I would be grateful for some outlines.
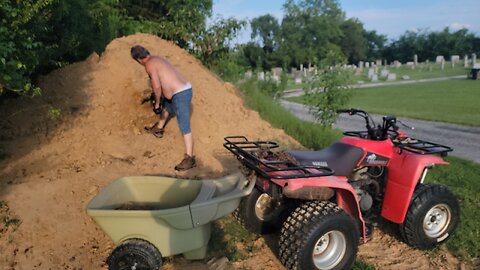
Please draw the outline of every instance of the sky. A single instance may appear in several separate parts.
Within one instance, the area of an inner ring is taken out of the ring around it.
[[[451,30],[458,30],[462,28],[466,28],[477,35],[480,35],[480,0],[369,0],[339,0],[341,8],[346,14],[347,18],[357,17],[363,24],[366,30],[376,30],[378,34],[383,34],[387,36],[389,40],[397,38],[407,31],[416,31],[420,29],[427,29],[431,31],[440,31],[449,26]],[[280,22],[283,15],[283,7],[284,0],[213,0],[213,13],[215,17],[216,13],[224,18],[233,17],[240,19],[252,19],[261,15],[270,14],[278,18]],[[250,40],[250,29],[249,27],[237,37],[236,43],[243,43]]]

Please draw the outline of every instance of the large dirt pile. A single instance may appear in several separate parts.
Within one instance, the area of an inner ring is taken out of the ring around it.
[[[21,221],[20,226],[11,226],[0,234],[0,264],[2,269],[12,268],[17,269],[97,269],[102,267],[109,250],[109,241],[85,213],[85,205],[102,187],[117,178],[126,175],[159,174],[176,175],[173,168],[183,157],[184,149],[183,142],[175,118],[167,126],[165,138],[159,139],[142,132],[144,126],[152,124],[157,120],[148,103],[141,105],[142,99],[149,96],[150,89],[147,75],[142,66],[130,58],[130,47],[136,44],[142,44],[154,54],[166,57],[189,79],[193,86],[192,116],[191,120],[198,166],[194,169],[179,174],[183,177],[196,178],[216,177],[238,169],[238,163],[222,148],[223,137],[229,135],[247,135],[254,139],[262,138],[279,140],[291,144],[298,144],[281,130],[275,129],[261,119],[256,112],[246,109],[232,86],[219,80],[193,57],[173,44],[150,35],[138,34],[113,40],[101,57],[92,54],[86,61],[67,66],[51,73],[39,82],[44,90],[42,98],[7,101],[0,108],[1,116],[1,188],[0,199],[8,204],[10,214]],[[47,111],[52,108],[61,108],[61,121],[48,119]]]

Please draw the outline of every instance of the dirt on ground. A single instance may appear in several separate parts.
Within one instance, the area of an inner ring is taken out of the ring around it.
[[[222,147],[223,137],[230,135],[245,135],[252,139],[265,139],[276,140],[287,147],[300,148],[298,142],[261,119],[257,113],[244,107],[242,99],[233,86],[220,80],[192,56],[172,43],[151,35],[138,34],[113,40],[101,56],[93,54],[85,61],[63,67],[41,78],[39,84],[43,90],[42,96],[37,98],[3,99],[0,105],[0,200],[2,204],[0,231],[0,269],[107,269],[105,262],[114,245],[86,213],[85,207],[101,188],[120,177],[130,175],[165,175],[193,179],[214,178],[238,171],[239,163]],[[130,58],[130,47],[137,44],[143,45],[154,54],[164,56],[187,77],[193,86],[193,94],[191,124],[194,138],[197,167],[185,172],[176,172],[173,168],[184,156],[183,140],[175,119],[168,124],[164,138],[159,139],[142,131],[145,126],[149,126],[157,120],[148,103],[141,104],[151,93],[148,77],[142,66]],[[388,233],[377,232],[370,242],[360,247],[359,257],[381,269],[458,269],[462,264],[445,250],[433,254],[411,249]],[[227,263],[226,269],[283,269],[268,240],[258,239],[259,250],[243,261]],[[167,261],[165,269],[211,269],[213,262],[188,262],[180,257]],[[54,110],[60,110],[60,117],[55,119]]]

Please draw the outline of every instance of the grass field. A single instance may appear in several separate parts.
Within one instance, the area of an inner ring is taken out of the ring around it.
[[[361,108],[371,113],[386,114],[391,114],[402,117],[408,117],[427,120],[453,123],[474,126],[480,126],[480,81],[468,80],[451,80],[447,81],[443,81],[402,85],[359,89],[354,89],[348,107]],[[304,97],[296,97],[289,100],[302,103],[307,103]]]
[[[402,76],[408,76],[412,80],[435,78],[454,76],[461,75],[466,75],[470,72],[470,68],[464,68],[462,64],[457,63],[455,67],[452,67],[450,62],[446,62],[444,70],[441,69],[441,65],[433,63],[428,65],[424,63],[419,64],[414,70],[411,67],[404,65],[398,68],[392,67],[388,67],[389,72],[396,74],[397,81],[403,81]],[[363,72],[359,74],[353,75],[353,84],[359,81],[363,81],[365,83],[369,83],[370,81],[368,77],[368,69],[364,68]],[[308,86],[304,83],[300,84],[295,84],[292,78],[287,83],[286,89],[302,89]],[[379,75],[379,81],[381,82],[386,80],[386,78],[381,78]],[[384,67],[379,67],[379,72]]]

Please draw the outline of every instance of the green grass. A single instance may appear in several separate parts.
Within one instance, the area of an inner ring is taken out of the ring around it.
[[[441,70],[441,64],[431,64],[427,65],[424,63],[420,64],[414,69],[408,66],[404,65],[398,68],[393,67],[389,67],[388,69],[390,73],[395,73],[396,75],[397,81],[402,81],[402,76],[409,76],[411,80],[426,79],[444,77],[454,76],[459,75],[466,75],[471,70],[465,68],[457,63],[453,69],[448,61],[445,65],[444,70]],[[364,69],[363,73],[354,76],[355,81],[361,80],[367,83],[371,81],[368,78],[368,69]],[[382,78],[379,76],[379,81],[385,81],[386,78]],[[379,68],[379,74],[380,76],[380,70],[383,68]]]
[[[451,80],[444,81],[380,87],[360,89],[354,89],[348,107],[361,108],[371,113],[395,115],[398,117],[408,117],[427,120],[453,123],[474,126],[480,126],[480,111],[478,108],[480,104],[480,82],[472,80]],[[296,97],[288,100],[308,104],[304,97]]]
[[[444,70],[441,70],[441,65],[439,64],[432,63],[428,65],[424,63],[419,64],[414,70],[411,67],[404,65],[398,68],[392,67],[388,67],[389,72],[396,74],[397,81],[402,81],[402,76],[409,76],[410,80],[427,79],[434,78],[447,77],[461,75],[466,75],[470,72],[470,68],[464,68],[462,64],[458,64],[458,62],[454,68],[452,68],[450,62],[446,62]],[[356,82],[358,81],[362,81],[365,83],[369,83],[370,81],[368,77],[368,69],[364,68],[363,72],[359,74],[354,75],[352,79]],[[286,89],[302,89],[307,87],[307,83],[295,84],[292,77],[290,78],[287,83]],[[386,78],[380,78],[380,70],[384,69],[380,66],[378,73],[380,82],[386,80]]]

